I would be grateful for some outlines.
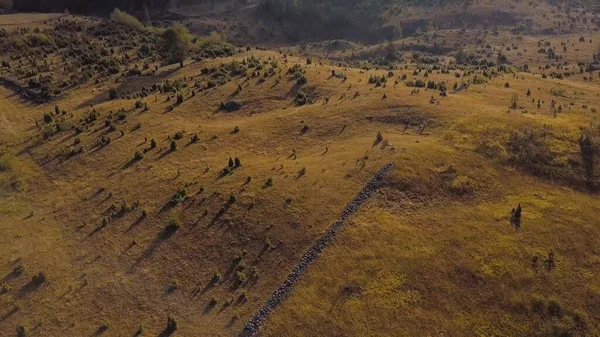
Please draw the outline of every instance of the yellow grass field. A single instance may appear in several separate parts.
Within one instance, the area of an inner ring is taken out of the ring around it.
[[[96,72],[86,83],[67,85],[55,101],[32,104],[7,86],[0,87],[0,315],[0,336],[13,336],[20,325],[32,336],[135,336],[141,325],[145,336],[235,336],[286,277],[293,266],[338,217],[342,209],[381,166],[393,160],[397,164],[369,202],[347,224],[263,327],[261,336],[600,336],[600,221],[600,200],[585,178],[580,146],[582,132],[599,132],[600,74],[580,72],[575,62],[590,58],[600,39],[600,33],[586,30],[583,43],[577,34],[548,36],[554,46],[566,39],[575,44],[564,56],[574,74],[562,79],[547,77],[546,60],[536,55],[539,37],[515,38],[505,31],[484,41],[494,48],[513,43],[519,47],[507,53],[514,64],[481,82],[481,69],[457,68],[446,73],[407,61],[391,70],[374,67],[364,70],[339,61],[352,51],[329,55],[296,47],[268,50],[239,47],[233,56],[187,60],[183,68],[135,56],[138,46],[129,55],[124,47],[112,53],[129,67],[107,77]],[[0,28],[45,24],[51,28],[60,15],[0,15]],[[248,72],[212,88],[209,70],[241,65]],[[70,79],[62,72],[70,66],[57,54],[48,55],[45,73],[58,82]],[[159,90],[138,98],[133,94],[167,81],[180,85],[176,93]],[[445,82],[447,97],[437,90],[407,86],[406,81]],[[37,76],[25,73],[40,66],[22,57],[21,84]],[[521,203],[524,212],[519,226],[510,222],[511,209]],[[300,85],[288,71],[298,63],[307,82]],[[221,106],[230,101],[241,101],[241,109],[227,113]],[[170,316],[178,320],[175,334],[164,329]],[[254,60],[265,68],[255,76],[247,64]],[[138,77],[124,74],[136,65],[146,73]],[[110,88],[118,88],[123,97],[109,101]],[[373,75],[386,79],[381,87],[368,82]],[[94,24],[102,20],[75,17],[68,20]],[[453,92],[453,84],[470,84],[466,90]],[[2,56],[14,70],[19,61]],[[399,46],[415,38],[409,37],[393,42]],[[2,69],[0,77],[10,77],[12,70]],[[461,34],[446,31],[449,41]],[[70,126],[50,132],[57,124]],[[527,63],[531,72],[518,70]],[[35,281],[41,272],[46,281]]]

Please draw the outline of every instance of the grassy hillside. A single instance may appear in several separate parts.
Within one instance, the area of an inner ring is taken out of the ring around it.
[[[184,336],[235,336],[302,256],[326,230],[366,181],[386,162],[396,161],[394,172],[301,281],[293,295],[266,323],[264,336],[470,335],[552,335],[593,336],[598,334],[597,239],[596,212],[600,182],[598,109],[600,76],[592,61],[600,35],[583,24],[557,35],[516,34],[506,27],[484,34],[475,29],[440,29],[369,47],[348,41],[348,48],[329,49],[328,42],[288,46],[272,50],[229,44],[216,34],[196,37],[182,66],[165,62],[160,29],[74,16],[12,15],[0,17],[3,39],[0,99],[0,314],[0,330],[12,336],[22,327],[28,336],[120,336],[135,335]],[[511,210],[520,203],[524,209],[520,223],[511,222]]]

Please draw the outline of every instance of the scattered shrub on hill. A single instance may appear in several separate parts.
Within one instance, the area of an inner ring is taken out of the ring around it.
[[[237,110],[241,109],[242,105],[242,103],[238,101],[234,100],[230,100],[228,101],[223,103],[222,101],[221,105],[221,109],[226,111],[229,112],[237,111]]]
[[[301,90],[299,90],[296,96],[296,98],[295,100],[297,105],[301,106],[306,104],[307,102],[307,95]]]
[[[47,281],[47,277],[45,273],[43,272],[39,272],[38,274],[33,276],[32,279],[32,283],[37,285],[41,285],[43,283]]]
[[[197,39],[196,43],[198,50],[199,55],[202,57],[209,57],[213,58],[226,56],[229,55],[233,55],[234,47],[230,44],[225,41],[219,33],[212,31],[208,36],[200,37]],[[231,69],[233,76],[237,72],[233,69]],[[241,73],[241,68],[240,71],[238,74]]]
[[[516,93],[511,96],[511,106],[510,104],[511,109],[517,109],[518,105],[518,95]]]
[[[111,100],[115,100],[119,98],[118,95],[118,93],[116,89],[115,88],[111,88],[109,91],[109,99]]]
[[[172,151],[176,151],[177,149],[177,142],[174,140],[173,139],[170,143],[170,150]]]
[[[522,210],[521,204],[517,204],[519,205],[517,207],[512,209],[511,214],[511,221],[516,222],[520,222],[521,218]]]
[[[177,330],[178,328],[178,322],[174,317],[169,315],[167,321],[167,325],[165,329],[166,332],[170,334],[171,334]]]
[[[164,234],[169,235],[173,234],[174,233],[181,228],[182,223],[178,216],[174,211],[171,215],[168,223],[164,230]]]
[[[552,177],[555,173],[553,166],[553,156],[549,148],[545,131],[526,130],[524,131],[516,131],[512,132],[506,145],[506,148],[509,154],[509,162],[517,165],[535,174]]]
[[[143,159],[144,157],[143,153],[139,151],[136,151],[134,155],[134,159],[135,161],[139,161]]]
[[[220,273],[219,274],[218,270],[215,270],[213,274],[213,276],[211,280],[211,283],[216,283],[220,281],[222,277]]]
[[[184,187],[180,187],[172,197],[171,199],[171,203],[175,205],[179,203],[184,201],[187,195],[187,189]]]
[[[600,144],[597,138],[589,131],[583,133],[579,140],[580,151],[584,166],[585,176],[588,183],[594,183],[595,173],[595,168],[597,159],[600,153]]]
[[[47,113],[45,113],[43,117],[45,123],[48,124],[52,123],[54,119],[52,115],[53,114]]]
[[[145,28],[143,24],[136,18],[121,10],[117,8],[110,14],[110,19],[118,23],[128,27],[142,32]]]

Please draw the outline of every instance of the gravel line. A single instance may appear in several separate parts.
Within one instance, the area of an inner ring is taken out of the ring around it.
[[[281,286],[275,290],[268,300],[250,320],[239,335],[241,337],[256,337],[261,326],[273,310],[282,303],[285,298],[292,290],[294,285],[312,262],[314,262],[328,244],[330,244],[338,231],[342,228],[348,218],[355,213],[358,209],[370,196],[373,191],[378,187],[379,183],[390,170],[395,166],[395,162],[390,162],[382,167],[367,183],[357,195],[344,209],[341,213],[340,218],[330,226],[329,230],[320,238],[316,242],[300,260],[287,277]]]

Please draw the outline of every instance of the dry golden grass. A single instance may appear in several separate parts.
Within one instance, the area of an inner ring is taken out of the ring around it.
[[[598,198],[536,181],[517,172],[494,167],[480,157],[431,144],[425,149],[408,148],[406,155],[397,158],[398,169],[377,198],[349,223],[333,245],[311,269],[291,296],[267,323],[264,336],[459,336],[557,336],[563,333],[573,336],[595,336],[600,332],[598,309],[600,293],[594,281],[598,276],[598,260],[594,247],[598,246],[598,227],[595,215],[600,204]],[[463,199],[457,199],[451,181],[464,175],[469,178],[474,191]],[[509,221],[510,207],[519,203],[523,205],[523,219],[518,230]],[[544,262],[550,252],[555,254],[556,268],[548,271]],[[559,305],[561,313],[551,313],[554,303]],[[532,264],[534,258],[539,259],[535,268]],[[456,171],[448,177],[449,167]]]
[[[353,220],[302,281],[296,291],[267,324],[266,336],[332,336],[497,335],[522,336],[574,318],[575,312],[586,321],[589,335],[597,334],[599,291],[593,280],[597,277],[597,196],[570,189],[568,181],[534,177],[520,167],[510,168],[504,158],[480,155],[482,146],[501,148],[512,130],[551,128],[550,148],[564,161],[577,160],[579,130],[597,122],[597,114],[590,109],[600,106],[597,82],[582,81],[583,74],[560,81],[533,74],[502,75],[483,85],[472,85],[467,91],[443,98],[427,90],[411,95],[412,88],[393,81],[405,73],[412,79],[413,68],[396,71],[384,88],[367,84],[370,74],[387,75],[385,70],[342,69],[316,59],[307,67],[304,58],[288,57],[287,64],[280,53],[252,50],[230,58],[188,63],[184,69],[161,68],[155,77],[143,77],[134,87],[186,77],[185,102],[166,113],[175,100],[162,93],[144,98],[150,110],[134,109],[135,100],[106,101],[110,85],[89,83],[74,89],[57,103],[76,122],[94,108],[101,115],[91,128],[77,135],[72,129],[45,141],[36,125],[56,104],[31,105],[0,89],[0,142],[8,169],[0,171],[0,277],[10,290],[0,296],[0,331],[12,333],[19,324],[41,336],[91,336],[106,322],[109,326],[102,336],[129,336],[142,324],[149,336],[162,333],[169,313],[178,318],[180,336],[232,336],[240,329],[364,183],[383,164],[394,159],[398,165],[379,195]],[[239,77],[220,87],[189,95],[200,69],[252,56],[277,59],[283,73],[280,81],[277,74],[261,81]],[[298,107],[293,101],[299,88],[284,74],[296,62],[304,65],[308,82],[302,89],[313,96],[316,103]],[[554,297],[566,314],[554,323],[531,313],[530,306],[539,297],[546,305]],[[109,111],[128,110],[127,121],[117,126],[107,147],[97,147]],[[246,272],[256,265],[259,277],[236,288],[233,259],[243,250]],[[530,268],[532,256],[545,257],[552,250],[556,255],[556,270],[535,272]],[[123,203],[140,205],[100,227],[109,206]],[[525,206],[520,230],[511,229],[508,213],[518,202]],[[240,112],[217,112],[221,103],[232,97],[244,103]],[[243,165],[230,176],[219,177],[229,158],[239,157]],[[171,238],[160,234],[174,214],[183,225]],[[175,206],[168,206],[173,193],[187,184],[189,199]],[[31,277],[42,270],[49,278],[39,289],[28,286]],[[434,73],[428,79],[452,83],[470,79]],[[356,285],[361,293],[347,298],[339,295],[341,285]],[[178,132],[184,132],[176,151],[169,151],[169,140]],[[388,147],[372,146],[378,131],[392,144]],[[566,108],[554,117],[548,105],[553,98]],[[134,152],[148,149],[153,138],[158,146],[144,153],[144,159],[133,162]],[[520,110],[509,110],[511,95],[520,96]],[[216,269],[222,276],[221,282],[208,286]],[[552,88],[562,87],[566,97],[552,97]],[[63,154],[83,146],[84,152],[68,158]],[[348,75],[345,81],[331,76],[331,70]],[[11,271],[21,263],[25,270],[20,276]],[[231,192],[237,195],[234,205],[226,206]],[[531,98],[545,101],[539,111]],[[215,308],[208,308],[212,296],[219,300]],[[228,207],[222,217],[214,217],[221,207]],[[273,187],[263,187],[268,178],[273,178]],[[247,301],[237,302],[245,290]],[[200,141],[189,143],[195,133]],[[175,280],[178,289],[168,291]]]

